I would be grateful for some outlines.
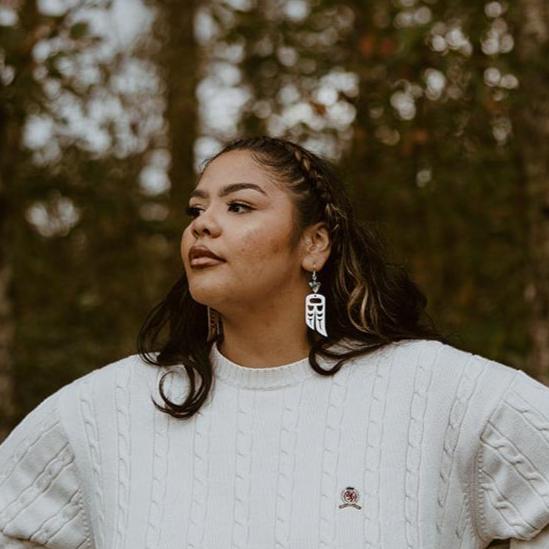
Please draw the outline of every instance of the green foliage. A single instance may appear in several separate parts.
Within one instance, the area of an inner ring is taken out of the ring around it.
[[[176,279],[180,268],[177,241],[183,228],[182,203],[193,180],[192,152],[199,136],[225,141],[227,134],[197,122],[196,86],[212,67],[227,65],[237,69],[238,86],[250,93],[236,124],[239,135],[267,133],[287,136],[336,159],[348,183],[360,221],[381,226],[393,252],[391,260],[405,264],[428,295],[429,311],[443,331],[453,334],[457,345],[524,369],[528,353],[527,308],[523,295],[527,277],[528,236],[520,145],[515,136],[511,114],[529,102],[529,90],[511,85],[521,69],[515,50],[490,52],[489,33],[515,37],[521,14],[515,3],[497,17],[488,17],[483,3],[463,0],[448,2],[411,2],[310,0],[304,14],[291,16],[272,0],[259,0],[242,10],[225,3],[182,3],[147,0],[158,16],[151,35],[143,36],[138,48],[95,64],[96,79],[85,79],[91,69],[83,61],[102,44],[84,21],[71,16],[48,17],[39,13],[34,2],[25,2],[16,25],[0,27],[0,40],[5,74],[0,90],[0,113],[5,122],[0,137],[0,173],[9,205],[10,253],[14,273],[13,298],[17,330],[14,351],[20,416],[54,389],[107,362],[135,352],[134,339],[143,316]],[[69,134],[69,114],[59,106],[60,98],[84,113],[97,107],[96,97],[120,101],[121,113],[101,126],[111,145],[98,153],[83,138]],[[163,99],[163,126],[138,140],[151,118],[145,95],[124,94],[114,85],[125,60],[144,62],[150,71],[142,80],[160,78],[156,94]],[[139,185],[140,174],[155,149],[170,150],[172,191],[148,197]],[[69,200],[77,213],[75,222],[63,230],[42,233],[29,212],[56,211],[63,198]],[[47,116],[57,128],[41,154],[21,145],[26,121],[36,115]],[[208,17],[215,31],[198,49],[188,24],[195,10]],[[531,58],[531,66],[547,72],[548,56]],[[143,211],[167,211],[168,216],[144,216]],[[296,107],[309,109],[308,117],[295,117]],[[125,116],[130,120],[126,134],[118,125]],[[332,86],[332,91],[323,96],[319,91]],[[36,56],[42,46],[48,53]],[[350,111],[348,123],[341,120]]]
[[[75,40],[79,40],[79,39],[83,38],[89,34],[89,26],[87,22],[82,21],[74,24],[70,28],[70,37]]]

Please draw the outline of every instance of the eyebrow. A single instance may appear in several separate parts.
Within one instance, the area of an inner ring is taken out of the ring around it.
[[[241,182],[233,183],[222,187],[218,194],[219,197],[224,197],[234,192],[244,189],[250,189],[255,190],[267,196],[267,193],[259,186],[255,184],[251,183]],[[195,189],[190,193],[189,198],[196,197],[207,198],[209,195],[209,193],[203,190]]]

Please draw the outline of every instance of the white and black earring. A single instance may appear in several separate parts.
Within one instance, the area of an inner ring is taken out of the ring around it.
[[[325,296],[317,292],[321,285],[321,283],[317,280],[316,271],[313,267],[312,279],[308,283],[312,290],[312,292],[306,296],[305,309],[306,324],[310,328],[316,331],[327,338],[326,327],[326,303]]]
[[[219,313],[213,309],[212,310],[208,305],[207,309],[208,319],[208,334],[207,341],[208,343],[216,339],[218,335],[222,332],[222,325]]]

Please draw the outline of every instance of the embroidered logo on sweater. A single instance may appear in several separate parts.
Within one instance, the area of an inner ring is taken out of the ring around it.
[[[363,508],[357,503],[359,499],[359,492],[353,487],[346,487],[341,493],[341,498],[344,503],[339,505],[340,509],[347,507],[354,507],[358,509]]]

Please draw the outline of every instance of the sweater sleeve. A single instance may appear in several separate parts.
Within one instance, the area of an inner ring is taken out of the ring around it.
[[[502,396],[487,421],[481,433],[476,465],[475,497],[477,510],[477,524],[480,536],[486,541],[497,539],[511,539],[511,549],[531,549],[549,546],[549,388],[532,378],[519,369],[511,383]]]
[[[510,543],[509,549],[547,549],[549,546],[549,524],[539,533],[533,538],[531,540],[523,541],[515,539],[512,539]]]
[[[92,549],[93,544],[80,490],[78,474],[74,460],[74,455],[57,411],[57,405],[62,389],[43,401],[20,422],[0,446],[0,547],[14,549],[37,547],[47,547],[53,549]]]

